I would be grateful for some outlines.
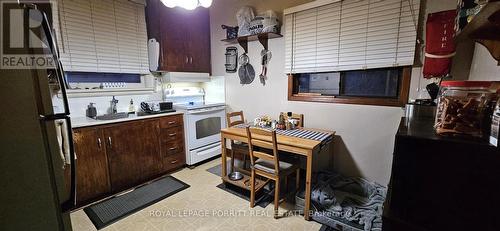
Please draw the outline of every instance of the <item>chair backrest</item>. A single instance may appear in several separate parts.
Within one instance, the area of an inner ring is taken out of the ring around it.
[[[255,158],[263,159],[274,162],[275,174],[279,176],[279,159],[277,145],[276,131],[274,130],[270,131],[265,129],[257,128],[246,127],[248,142],[251,165],[253,167],[255,163]],[[253,147],[258,147],[270,150],[272,150],[272,154],[267,153],[260,151],[255,151]]]
[[[298,114],[294,113],[293,112],[291,116],[287,116],[287,113],[285,112],[282,113],[284,114],[286,118],[290,118],[298,120],[298,126],[300,127],[304,127],[304,115],[302,114]]]
[[[242,111],[237,111],[239,112],[235,112],[227,113],[226,116],[227,126],[230,127],[241,124],[244,124],[244,116]],[[232,120],[233,117],[241,117],[237,120]]]

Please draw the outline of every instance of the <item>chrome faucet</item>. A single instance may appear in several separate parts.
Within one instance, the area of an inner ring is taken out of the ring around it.
[[[119,102],[117,99],[116,100],[114,95],[111,101],[110,100],[111,106],[111,114],[116,114],[117,112],[117,103]]]

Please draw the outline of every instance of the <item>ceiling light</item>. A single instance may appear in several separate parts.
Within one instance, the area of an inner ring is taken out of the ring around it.
[[[199,4],[203,7],[207,8],[211,6],[212,2],[212,0],[199,0]]]
[[[179,1],[176,0],[161,0],[162,3],[166,6],[170,8],[173,8],[177,6],[177,2]]]
[[[181,0],[183,1],[179,1],[178,6],[179,6],[188,10],[194,10],[197,6],[198,8],[199,3],[198,0]]]
[[[212,2],[212,0],[161,0],[162,3],[169,8],[180,7],[184,8],[188,10],[193,10],[199,6],[201,6],[207,8],[211,6]]]

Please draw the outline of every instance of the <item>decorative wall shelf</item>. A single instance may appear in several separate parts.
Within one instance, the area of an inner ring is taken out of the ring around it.
[[[267,51],[268,49],[268,40],[270,39],[283,37],[283,35],[276,33],[271,32],[267,32],[267,33],[256,34],[256,35],[243,36],[233,39],[224,39],[220,41],[226,42],[231,44],[235,44],[238,43],[245,51],[245,53],[248,53],[248,42],[250,41],[254,41],[258,40],[263,46]]]
[[[500,66],[500,0],[490,0],[472,20],[455,36],[455,41],[458,43],[465,41],[468,39],[472,39],[486,47],[494,58],[498,61]]]

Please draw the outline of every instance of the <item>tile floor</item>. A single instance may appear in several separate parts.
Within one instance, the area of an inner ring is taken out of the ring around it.
[[[220,164],[220,158],[190,169],[186,168],[171,175],[191,185],[191,187],[167,198],[119,221],[101,230],[104,231],[153,231],[180,230],[184,231],[191,230],[223,230],[234,231],[257,230],[261,231],[270,230],[309,230],[316,231],[320,229],[321,225],[313,221],[305,221],[302,216],[289,216],[278,219],[273,219],[273,203],[269,204],[265,209],[257,206],[251,210],[247,201],[215,187],[221,182],[220,177],[205,171],[209,168]],[[71,214],[72,225],[74,231],[91,231],[96,229],[83,211],[79,210]],[[280,208],[280,214],[285,213],[286,209]]]

